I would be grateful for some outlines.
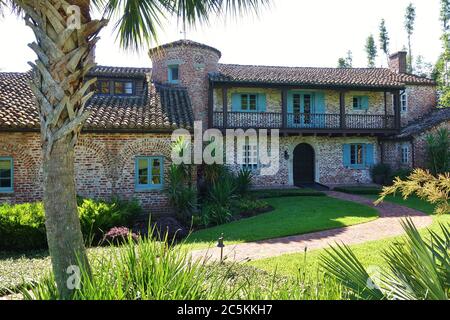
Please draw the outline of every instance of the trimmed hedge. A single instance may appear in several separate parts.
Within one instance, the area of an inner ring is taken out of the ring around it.
[[[262,189],[260,190],[252,190],[251,193],[254,197],[261,199],[271,198],[286,197],[309,196],[326,196],[326,194],[322,192],[316,190],[310,189]]]
[[[372,187],[337,187],[333,190],[336,191],[350,194],[361,195],[378,195],[382,192],[382,188]]]
[[[0,205],[0,250],[25,250],[42,249],[47,247],[44,208],[42,202],[11,205],[6,203]],[[141,208],[137,201],[123,201],[115,199],[110,202],[79,198],[78,203],[78,208],[83,235],[88,245],[99,241],[102,237],[103,233],[116,226],[128,226],[134,217],[142,212]]]

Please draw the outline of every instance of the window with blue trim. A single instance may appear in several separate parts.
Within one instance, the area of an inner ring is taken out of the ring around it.
[[[258,110],[258,106],[257,101],[258,101],[257,96],[257,94],[242,94],[241,97],[241,111],[244,111],[255,112]]]
[[[136,188],[141,190],[154,189],[162,189],[164,184],[164,157],[136,157]]]
[[[168,82],[171,83],[179,83],[179,65],[169,65],[168,68]]]
[[[1,157],[0,160],[0,192],[12,192],[13,190],[13,162],[12,158],[6,157]]]
[[[367,110],[368,108],[368,97],[366,96],[353,96],[353,109],[356,110]]]
[[[359,166],[363,166],[365,162],[364,145],[365,144],[354,144],[350,145],[350,165],[353,166],[357,167]]]

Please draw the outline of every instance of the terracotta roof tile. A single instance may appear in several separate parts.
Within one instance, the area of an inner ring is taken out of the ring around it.
[[[85,125],[84,129],[99,130],[168,130],[180,127],[189,129],[193,127],[193,114],[189,96],[186,88],[151,83],[147,83],[145,93],[141,96],[124,97],[120,96],[108,96],[94,95],[88,102],[86,108],[92,112]],[[28,84],[30,77],[30,73],[0,73],[0,128],[17,129],[38,129],[40,125],[37,106],[34,100],[34,96]]]
[[[210,73],[209,77],[212,81],[219,82],[261,83],[272,84],[286,84],[301,85],[324,86],[358,87],[377,88],[387,87],[390,88],[400,88],[407,84],[435,85],[432,80],[412,75],[402,74],[397,74],[385,68],[326,68],[304,67],[257,66],[247,65],[223,64],[219,64],[219,70],[215,73]]]
[[[392,137],[392,139],[405,139],[415,135],[420,134],[434,127],[435,127],[444,122],[450,122],[450,107],[445,108],[437,108],[432,111],[419,119],[411,123],[407,126],[396,136]]]

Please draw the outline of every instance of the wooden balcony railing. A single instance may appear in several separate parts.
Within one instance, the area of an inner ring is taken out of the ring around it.
[[[321,129],[344,130],[348,129],[375,130],[391,130],[395,129],[395,116],[389,115],[370,115],[346,114],[343,116],[340,114],[321,114],[287,113],[285,121],[283,121],[283,113],[263,112],[264,113],[249,112],[213,112],[213,127],[223,129],[235,129],[239,128],[246,129],[252,128],[259,129]]]

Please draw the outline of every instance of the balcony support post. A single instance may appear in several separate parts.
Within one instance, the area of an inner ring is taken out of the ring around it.
[[[401,128],[401,122],[400,97],[400,92],[399,90],[394,92],[394,104],[395,122],[395,129],[399,131]]]
[[[287,111],[288,105],[287,107],[288,99],[288,90],[283,88],[282,91],[282,129],[287,129]]]
[[[340,127],[341,129],[345,129],[346,127],[346,123],[345,104],[345,93],[344,91],[340,91],[339,93],[340,99]]]
[[[208,128],[213,128],[215,124],[214,123],[214,86],[212,82],[209,83],[208,94]]]
[[[228,89],[227,87],[223,87],[222,89],[223,107],[223,128],[226,129],[228,128]]]

